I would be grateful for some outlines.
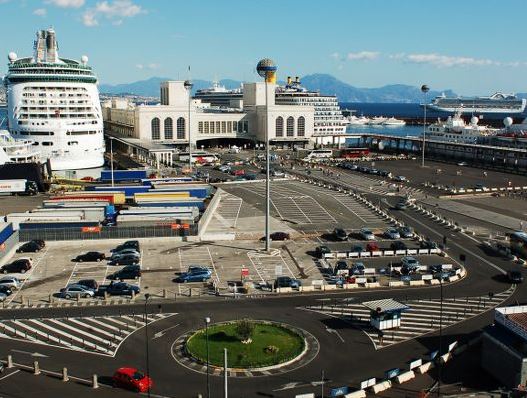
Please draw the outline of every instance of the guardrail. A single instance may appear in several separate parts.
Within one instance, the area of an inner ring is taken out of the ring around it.
[[[358,252],[354,251],[336,252],[325,253],[323,256],[324,259],[331,259],[354,258],[360,258],[383,257],[403,256],[410,255],[424,255],[441,254],[443,250],[439,249],[406,249],[404,250],[390,250],[368,251]]]

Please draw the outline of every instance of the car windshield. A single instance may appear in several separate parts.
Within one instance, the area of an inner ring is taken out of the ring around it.
[[[408,258],[406,261],[408,265],[409,264],[412,265],[417,263],[417,260],[416,260],[412,258]]]
[[[138,371],[137,371],[132,375],[133,379],[137,380],[141,380],[145,377],[144,374]]]

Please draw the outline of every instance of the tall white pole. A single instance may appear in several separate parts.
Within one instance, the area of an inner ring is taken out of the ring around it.
[[[424,104],[424,114],[423,131],[422,150],[422,167],[426,166],[425,165],[425,152],[426,132],[426,93],[424,96],[425,99]]]
[[[192,153],[191,132],[191,86],[188,90],[188,96],[189,94],[188,101],[188,115],[189,129],[188,133],[189,143],[189,168],[191,172],[192,170]]]
[[[228,377],[227,373],[228,371],[227,352],[227,348],[224,348],[224,398],[228,398]]]
[[[265,79],[265,133],[266,155],[266,204],[265,227],[265,249],[268,253],[270,250],[270,197],[270,158],[269,137],[268,114],[268,89],[267,76]]]
[[[110,153],[111,179],[111,184],[113,188],[114,186],[114,174],[113,155],[113,139],[114,138],[110,137]]]

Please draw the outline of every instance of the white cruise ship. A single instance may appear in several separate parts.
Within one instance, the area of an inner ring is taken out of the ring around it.
[[[474,97],[446,97],[444,94],[433,99],[431,103],[427,105],[427,108],[438,111],[451,112],[455,112],[461,109],[466,113],[474,113],[478,114],[487,113],[520,113],[524,111],[527,103],[527,99],[521,99],[512,94],[506,94],[497,92],[490,96]]]
[[[17,140],[13,138],[7,130],[0,129],[0,165],[7,163],[19,163],[40,162],[40,152],[34,145],[34,141],[23,139]]]
[[[347,126],[349,123],[343,115],[336,96],[322,95],[317,91],[310,91],[301,86],[300,80],[297,76],[294,81],[288,76],[286,86],[278,86],[276,90],[276,97],[275,101],[277,105],[302,105],[314,107],[314,132],[313,136],[334,135],[345,134]]]
[[[13,52],[9,54],[8,71],[3,80],[7,90],[8,127],[14,139],[30,139],[41,153],[42,160],[50,159],[52,170],[75,170],[101,167],[104,163],[103,119],[97,86],[97,79],[88,65],[88,58],[84,56],[78,61],[59,57],[54,29],[37,31],[33,57],[19,58]]]
[[[439,120],[426,128],[426,139],[430,140],[456,143],[475,144],[482,138],[493,136],[498,132],[498,129],[490,128],[486,126],[482,126],[478,125],[479,119],[474,116],[471,119],[469,124],[466,124],[461,116],[461,112],[456,112],[454,116],[449,116],[446,121]]]

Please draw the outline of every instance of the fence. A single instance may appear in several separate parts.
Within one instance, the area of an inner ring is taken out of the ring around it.
[[[194,236],[198,234],[198,224],[188,225],[188,228],[175,228],[171,225],[149,226],[119,227],[120,226],[106,227],[105,226],[88,231],[78,227],[74,228],[48,228],[21,230],[19,231],[20,241],[29,241],[35,239],[41,239],[47,241],[74,240],[122,239],[126,239],[156,237],[177,237]]]

